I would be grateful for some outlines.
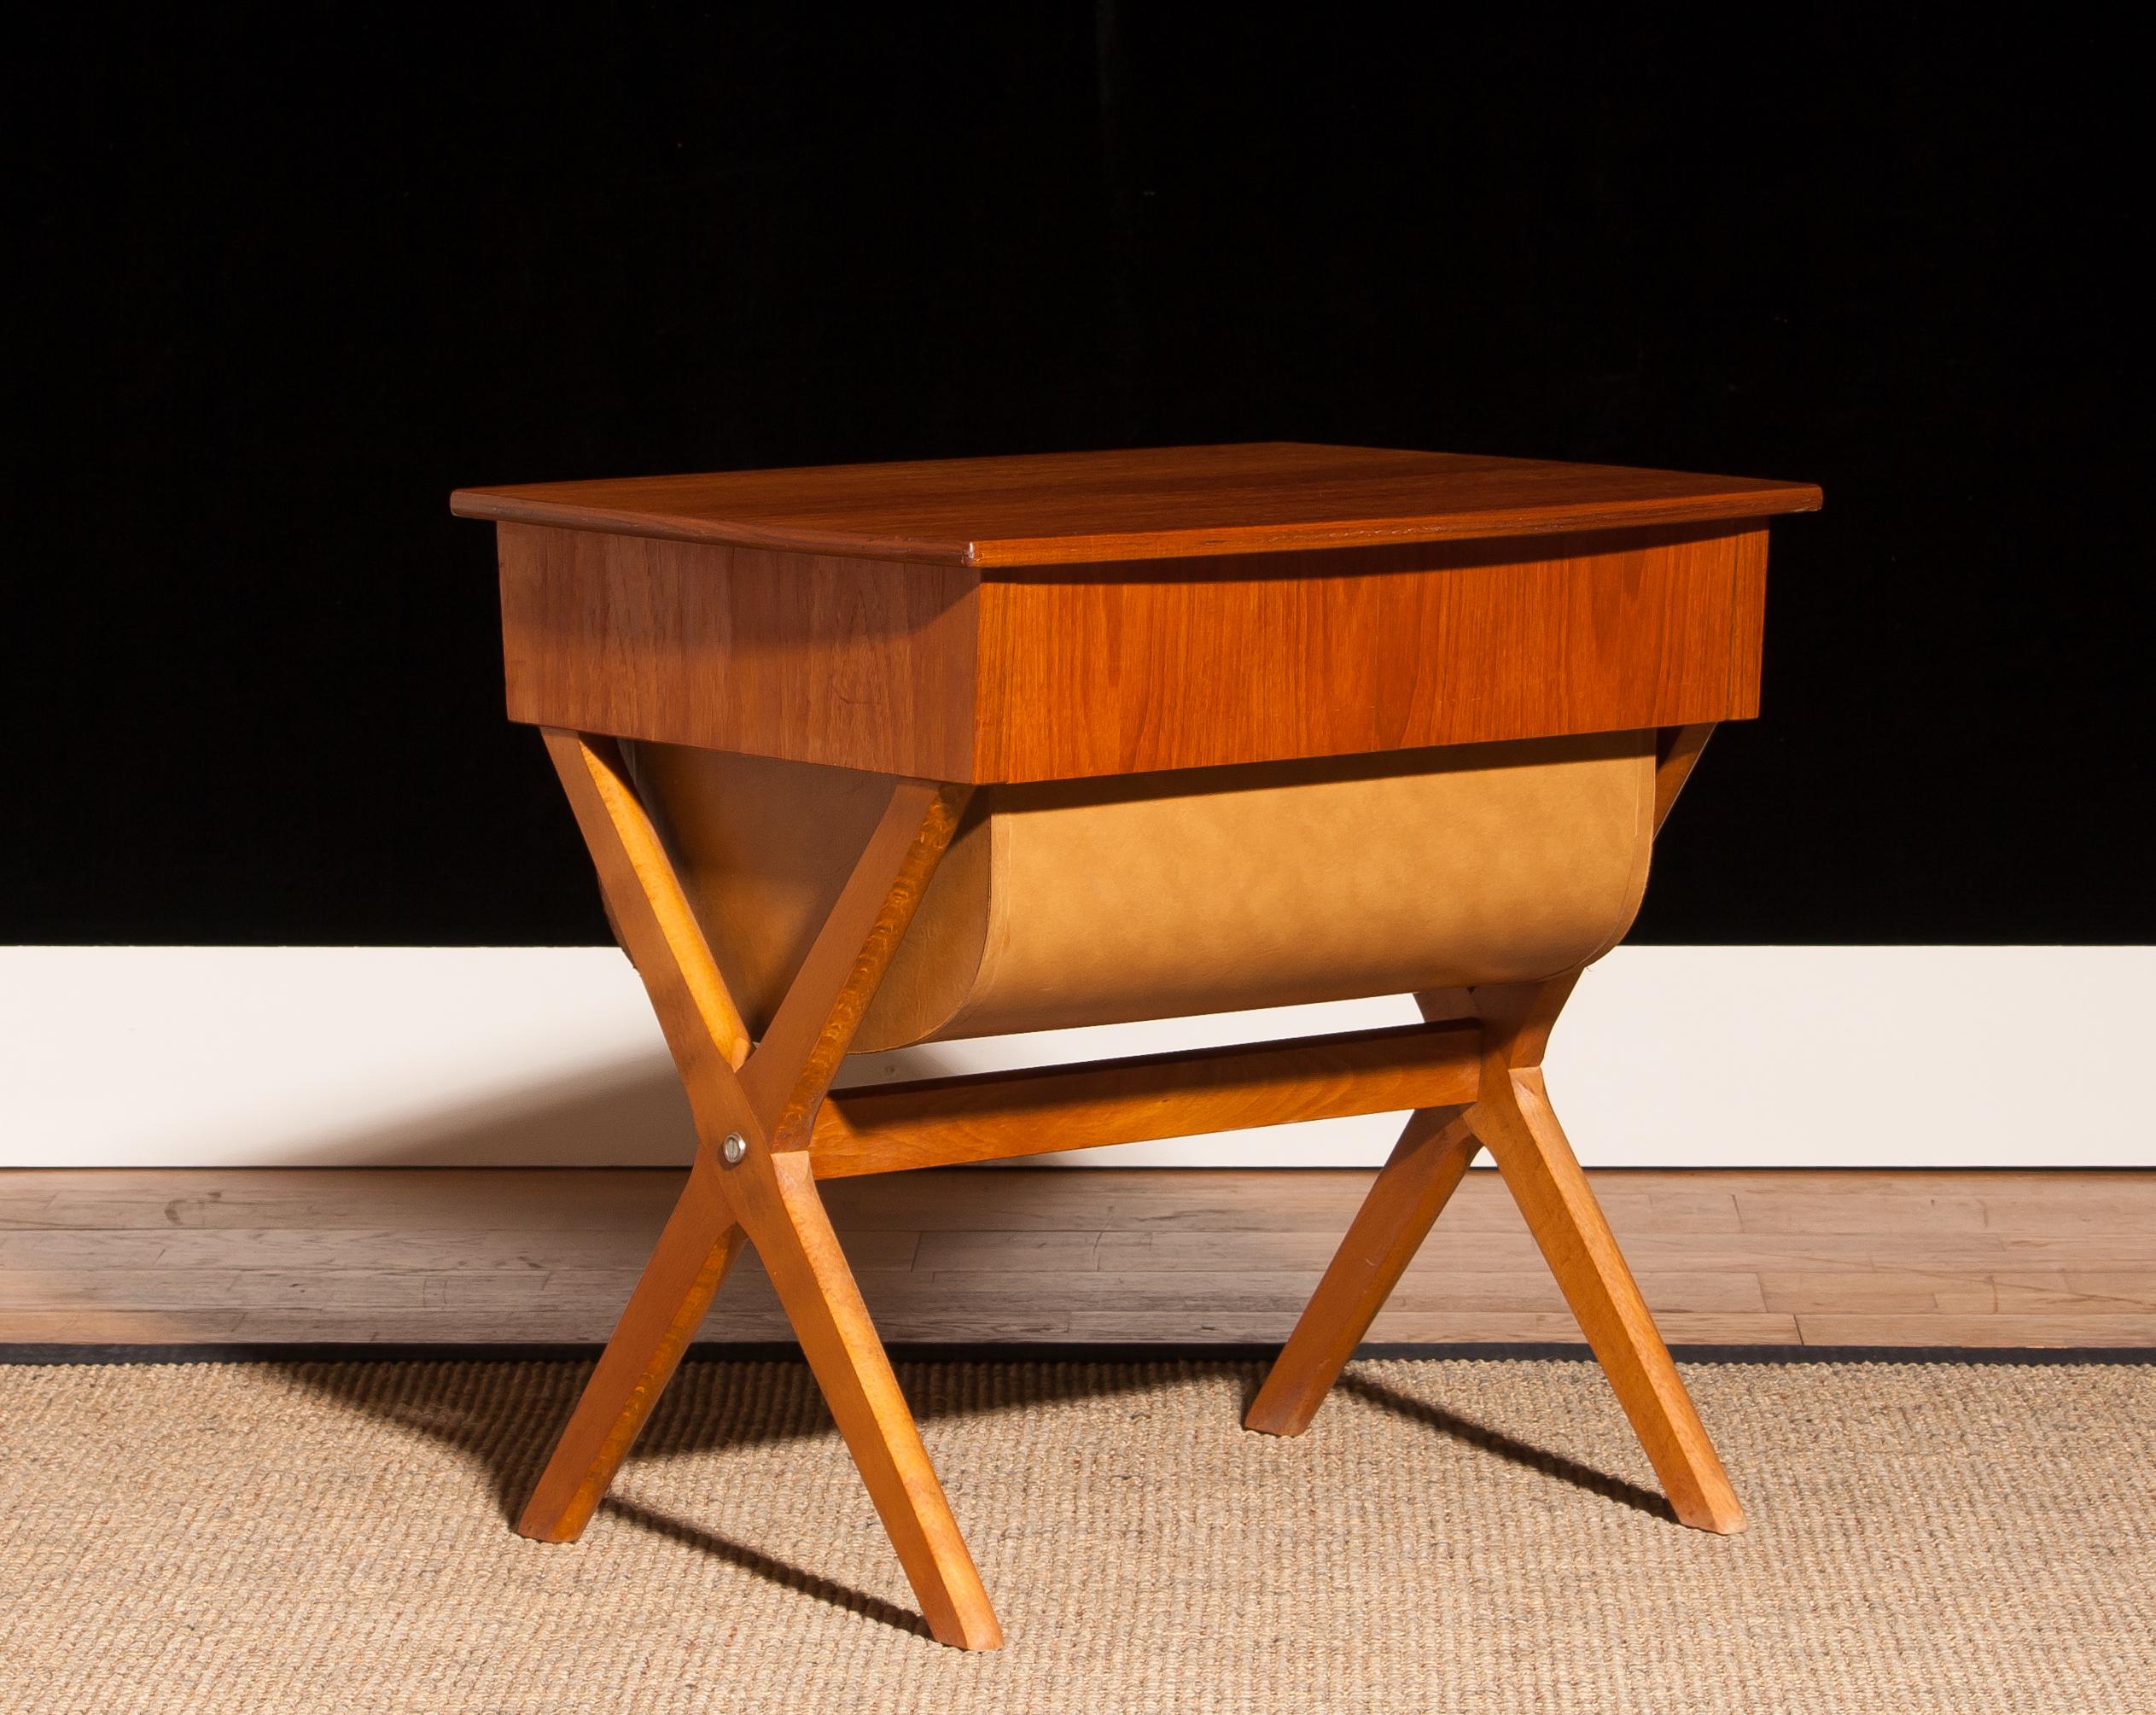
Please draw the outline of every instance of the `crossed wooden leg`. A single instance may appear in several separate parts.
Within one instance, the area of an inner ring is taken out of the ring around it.
[[[1483,1061],[1476,1102],[1465,1110],[1427,1110],[1413,1115],[1244,1420],[1247,1428],[1286,1436],[1302,1432],[1482,1146],[1488,1147],[1646,1450],[1680,1522],[1725,1535],[1745,1528],[1743,1510],[1547,1099],[1540,1067],[1552,1027],[1578,978],[1576,971],[1543,983],[1490,987],[1421,997],[1426,1017],[1474,1013],[1483,1024]],[[1667,729],[1659,747],[1653,816],[1658,832],[1711,728]]]
[[[902,781],[760,1044],[754,1048],[654,829],[610,742],[550,729],[545,738],[591,853],[617,930],[644,979],[689,1094],[700,1140],[686,1188],[516,1527],[524,1536],[563,1543],[580,1535],[672,1374],[745,1238],[755,1245],[915,1591],[932,1636],[947,1644],[984,1650],[1000,1644],[1000,1630],[814,1186],[808,1148],[815,1112],[955,825],[964,801],[964,790]]]
[[[1454,1117],[1441,1112],[1414,1115],[1245,1418],[1247,1428],[1293,1436],[1304,1429],[1481,1146],[1488,1146],[1642,1444],[1679,1521],[1702,1530],[1730,1534],[1744,1529],[1744,1513],[1547,1097],[1539,1065],[1550,1027],[1576,981],[1571,975],[1547,983],[1476,990],[1485,1032],[1481,1088],[1475,1104]]]
[[[901,780],[760,1041],[754,1047],[653,825],[611,741],[549,729],[545,739],[591,853],[615,931],[643,977],[689,1095],[700,1141],[684,1193],[516,1527],[524,1536],[563,1543],[581,1534],[745,1241],[756,1246],[938,1641],[977,1649],[1001,1642],[997,1622],[815,1188],[817,1121],[830,1082],[964,808],[966,789]],[[1041,1076],[935,1082],[894,1090],[825,1126],[825,1170],[869,1171],[1040,1147],[1038,1125],[987,1127],[979,1101],[999,1100],[1093,1124],[1144,1125],[1167,1091],[1220,1123],[1244,1123],[1249,1084],[1273,1106],[1307,1102],[1316,1080],[1324,1112],[1383,1111],[1387,1094],[1442,1104],[1417,1111],[1247,1418],[1249,1427],[1292,1435],[1308,1422],[1482,1146],[1490,1148],[1683,1521],[1711,1531],[1740,1530],[1742,1512],[1548,1104],[1539,1068],[1548,1033],[1576,979],[1424,996],[1429,1029],[1226,1054],[1195,1070],[1174,1055]],[[1654,805],[1658,828],[1706,736],[1694,727],[1665,732]],[[963,1123],[959,1135],[927,1158],[900,1135],[925,1111]]]
[[[1246,1415],[1245,1427],[1278,1435],[1299,1435],[1308,1425],[1461,1181],[1480,1147],[1460,1108],[1415,1111],[1364,1203],[1282,1353]]]

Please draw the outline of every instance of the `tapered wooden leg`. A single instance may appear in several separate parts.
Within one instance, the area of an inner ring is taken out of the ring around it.
[[[1286,1437],[1302,1433],[1462,1179],[1480,1146],[1459,1109],[1436,1109],[1413,1114],[1244,1419],[1245,1428]]]
[[[1695,1528],[1728,1535],[1745,1529],[1745,1514],[1548,1100],[1539,1067],[1525,1067],[1487,1082],[1471,1123],[1491,1153],[1640,1441],[1679,1521]]]
[[[691,1100],[700,1141],[689,1185],[517,1527],[526,1536],[564,1542],[580,1534],[669,1378],[746,1234],[756,1245],[939,1642],[971,1648],[996,1648],[1001,1632],[815,1190],[809,1152],[816,1111],[964,810],[970,787],[896,780],[881,819],[755,1047],[654,823],[613,740],[549,728],[545,739],[593,858],[610,916],[645,985]]]
[[[1548,1101],[1540,1068],[1550,1032],[1578,977],[1576,971],[1545,982],[1419,996],[1426,1016],[1451,1018],[1470,1010],[1483,1021],[1483,1046],[1476,1103],[1454,1117],[1417,1115],[1374,1186],[1245,1420],[1246,1427],[1283,1435],[1302,1431],[1481,1147],[1488,1146],[1646,1450],[1679,1520],[1695,1528],[1728,1534],[1744,1529],[1744,1513]]]
[[[994,1649],[1002,1642],[1000,1628],[817,1192],[807,1153],[802,1150],[755,1158],[728,1174],[727,1183],[918,1598],[932,1636],[943,1643],[971,1649]]]
[[[609,1343],[516,1526],[519,1534],[541,1541],[567,1543],[580,1536],[672,1375],[742,1246],[744,1236],[715,1186],[712,1164],[702,1154]]]

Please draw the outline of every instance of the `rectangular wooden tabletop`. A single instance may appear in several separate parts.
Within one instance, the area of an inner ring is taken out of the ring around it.
[[[459,491],[455,510],[497,522],[509,713],[541,726],[941,780],[1019,782],[1700,724],[1757,713],[1769,516],[1819,505],[1810,484],[1425,452],[1271,443],[651,478]]]
[[[457,515],[545,527],[862,558],[982,568],[1105,563],[1556,534],[1750,519],[1817,508],[1821,491],[1808,483],[1481,456],[1287,443],[1262,443],[628,478],[459,490],[451,504]]]

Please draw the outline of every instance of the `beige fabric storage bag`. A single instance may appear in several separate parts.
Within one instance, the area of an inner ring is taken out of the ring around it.
[[[854,1042],[872,1052],[928,1040],[1112,1023],[1547,977],[1596,957],[1622,937],[1640,905],[1652,843],[1653,734],[1634,732],[979,789]],[[763,1029],[881,813],[889,780],[849,771],[656,744],[636,744],[632,765],[750,1030]]]

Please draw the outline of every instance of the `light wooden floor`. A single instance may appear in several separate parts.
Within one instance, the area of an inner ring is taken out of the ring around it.
[[[607,1337],[675,1193],[679,1175],[657,1170],[99,1170],[0,1171],[0,1342],[131,1343],[334,1341],[592,1342]],[[2156,1346],[2156,1173],[1632,1171],[1597,1173],[1594,1186],[1671,1343]],[[884,1337],[894,1341],[1274,1341],[1285,1336],[1370,1179],[1361,1171],[951,1170],[830,1183],[833,1215]],[[1378,1341],[1575,1341],[1577,1331],[1496,1175],[1471,1175],[1372,1334]],[[772,1341],[787,1333],[767,1282],[750,1263],[722,1292],[702,1338]]]

